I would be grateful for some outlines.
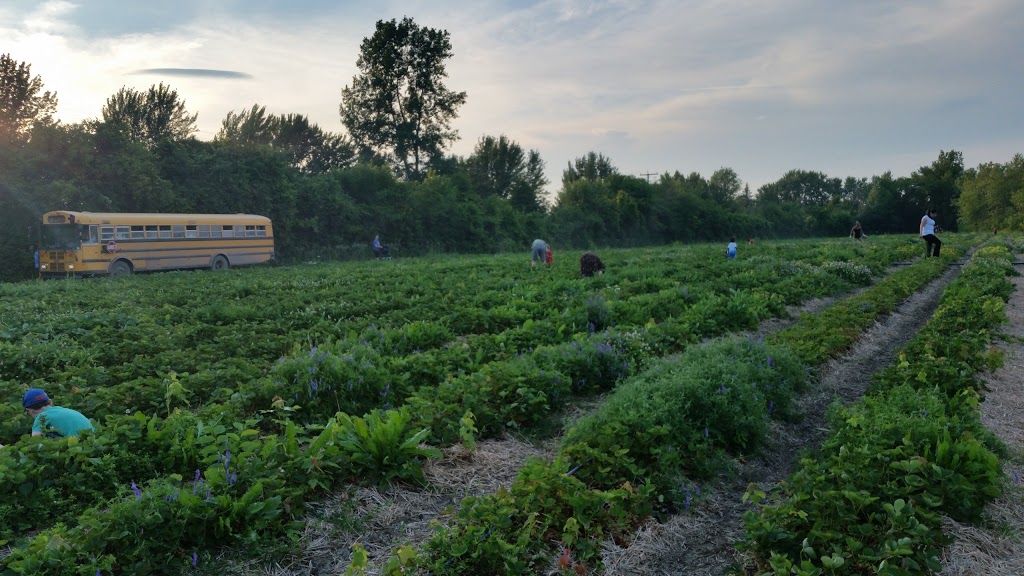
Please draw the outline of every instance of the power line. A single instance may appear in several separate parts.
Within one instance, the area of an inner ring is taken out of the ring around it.
[[[646,177],[646,178],[649,184],[650,182],[650,177],[658,175],[657,173],[640,173],[640,175]]]

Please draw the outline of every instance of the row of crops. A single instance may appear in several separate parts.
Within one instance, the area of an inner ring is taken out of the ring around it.
[[[533,271],[515,257],[466,258],[234,271],[224,275],[179,273],[103,281],[0,286],[0,394],[9,399],[0,412],[0,484],[0,537],[15,547],[5,563],[6,572],[43,574],[147,573],[190,564],[216,546],[294,535],[307,501],[348,482],[419,481],[421,461],[437,454],[431,447],[539,425],[574,397],[609,390],[657,358],[712,336],[754,327],[761,320],[784,313],[784,306],[864,285],[890,265],[919,254],[917,239],[892,237],[865,243],[799,241],[750,246],[739,261],[726,261],[716,246],[613,251],[603,255],[609,275],[579,280],[570,261]],[[27,386],[43,386],[58,403],[79,409],[100,424],[96,432],[77,439],[43,440],[21,436],[30,428],[16,401]],[[666,477],[663,485],[640,463],[633,470],[611,472],[601,481],[639,503],[630,518],[677,507],[689,497]],[[790,375],[753,404],[784,418],[788,395],[803,385],[803,367],[759,344],[729,354],[746,360],[763,355],[767,370]],[[693,461],[714,462],[719,456],[711,448],[695,455],[676,449],[652,456],[652,461],[689,472]],[[758,440],[708,426],[696,432],[712,447],[753,447]],[[898,273],[929,278],[941,271],[934,259]],[[580,455],[567,448],[562,462],[588,458],[586,450],[614,457],[601,447],[578,442]],[[556,482],[582,481],[556,466],[535,472]],[[588,525],[587,506],[603,508],[610,494],[594,498],[570,517]],[[445,557],[423,555],[440,573],[459,564]],[[601,535],[584,531],[581,541],[596,541]],[[710,367],[722,348],[704,359]],[[539,542],[551,539],[546,527]]]
[[[542,571],[556,555],[562,567],[588,572],[599,563],[602,540],[627,541],[643,519],[684,511],[699,505],[701,486],[726,470],[733,459],[756,452],[765,442],[771,419],[789,420],[797,417],[792,401],[806,389],[810,370],[850,347],[866,327],[944,271],[947,261],[928,259],[895,272],[854,297],[840,301],[820,313],[806,315],[790,327],[762,341],[737,337],[718,338],[689,348],[678,357],[655,363],[619,384],[597,411],[577,421],[562,440],[558,456],[553,462],[530,462],[509,489],[489,496],[466,498],[447,527],[440,530],[418,554],[404,553],[409,565],[426,566],[432,574],[522,574]]]
[[[729,459],[755,451],[764,439],[769,418],[792,418],[791,399],[806,386],[805,371],[849,346],[857,333],[935,276],[942,266],[927,260],[883,280],[865,292],[810,316],[764,342],[733,338],[715,339],[648,369],[619,385],[600,410],[578,422],[564,439],[556,461],[528,463],[508,490],[464,500],[453,520],[419,551],[400,549],[390,566],[427,567],[432,574],[535,573],[551,566],[553,557],[564,572],[589,572],[599,560],[599,545],[604,539],[628,540],[639,521],[650,515],[684,511],[699,503],[700,485],[725,467]],[[1012,290],[1013,255],[1006,245],[980,249],[955,283],[948,287],[932,320],[899,355],[899,362],[877,375],[868,397],[849,408],[833,407],[830,436],[817,456],[805,459],[789,480],[766,493],[756,486],[745,496],[761,510],[747,515],[745,548],[751,551],[751,571],[760,574],[873,574],[906,575],[938,572],[937,551],[948,541],[941,531],[942,514],[961,521],[979,521],[984,505],[999,496],[1002,486],[999,460],[1006,448],[979,423],[978,408],[983,393],[976,372],[999,367],[1000,355],[992,346],[992,330],[1005,321],[1004,306]],[[850,327],[844,334],[808,347],[825,325]]]
[[[815,457],[805,459],[787,481],[767,492],[755,487],[746,495],[761,507],[746,518],[746,544],[760,573],[814,576],[821,574],[862,574],[903,575],[939,572],[938,552],[949,541],[942,531],[942,515],[963,522],[979,522],[986,504],[999,496],[1007,479],[1002,477],[1000,459],[1006,457],[1006,446],[980,423],[978,408],[985,390],[978,372],[1000,368],[1002,355],[993,345],[993,331],[1006,321],[1005,304],[1013,290],[1013,253],[1004,245],[989,245],[978,250],[956,281],[945,290],[938,309],[929,322],[900,353],[898,362],[876,375],[871,390],[859,403],[832,411],[829,436]]]

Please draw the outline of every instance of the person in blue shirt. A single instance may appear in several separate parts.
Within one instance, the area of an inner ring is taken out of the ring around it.
[[[737,246],[735,237],[731,237],[729,243],[727,247],[727,257],[730,259],[735,259],[737,252]]]
[[[23,407],[29,415],[33,416],[32,435],[36,436],[59,437],[78,436],[81,431],[94,429],[92,423],[82,414],[74,410],[53,405],[52,401],[42,389],[32,388],[27,391],[23,398]]]
[[[379,239],[379,235],[376,235],[372,243],[372,247],[375,257],[379,258],[381,257],[382,245]]]
[[[531,246],[531,267],[535,266],[537,262],[544,264],[546,260],[548,245],[543,239],[535,239]]]

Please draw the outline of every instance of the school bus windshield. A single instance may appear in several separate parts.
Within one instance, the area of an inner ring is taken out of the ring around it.
[[[88,234],[87,227],[74,224],[64,224],[60,225],[46,225],[42,226],[41,248],[45,250],[74,250],[80,248],[82,239],[81,234]]]

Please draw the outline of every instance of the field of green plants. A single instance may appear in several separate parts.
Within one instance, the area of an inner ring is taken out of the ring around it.
[[[551,435],[566,407],[585,396],[605,395],[598,408],[564,434],[556,461],[527,463],[509,490],[460,503],[451,521],[420,549],[404,549],[390,561],[390,573],[489,574],[538,572],[561,553],[568,566],[598,569],[600,541],[628,537],[642,519],[685,511],[699,502],[699,484],[721,472],[730,458],[759,449],[772,418],[798,418],[791,401],[808,386],[816,367],[851,346],[858,333],[941,272],[977,238],[950,237],[942,259],[924,259],[888,274],[891,264],[916,259],[924,250],[914,237],[875,237],[870,243],[824,240],[770,242],[742,247],[739,260],[727,261],[720,245],[603,251],[607,275],[579,280],[574,253],[557,254],[554,266],[531,270],[524,255],[441,258],[161,274],[125,278],[0,285],[0,492],[0,541],[12,552],[0,562],[3,574],[140,574],[198,570],[221,546],[297,540],[307,505],[349,484],[423,483],[422,464],[445,446],[516,432]],[[997,444],[969,416],[979,400],[971,373],[998,363],[987,347],[1007,296],[1007,247],[985,247],[943,299],[935,334],[907,348],[904,361],[880,378],[877,390],[937,389],[932,398],[914,391],[872,402],[892,408],[914,401],[933,417],[907,441],[884,432],[892,414],[838,413],[832,447],[860,471],[889,451],[902,450],[878,473],[901,486],[928,484],[910,499],[896,488],[877,496],[861,485],[829,487],[835,498],[801,498],[751,490],[764,512],[748,519],[749,547],[767,573],[861,573],[870,565],[928,566],[940,536],[931,521],[938,510],[961,518],[998,492]],[[33,439],[19,400],[27,387],[43,387],[57,403],[92,417],[98,429],[77,439]],[[786,313],[786,306],[871,285],[864,291],[761,341],[730,335]],[[889,540],[850,543],[822,525],[860,520],[865,536],[893,514],[903,531]],[[850,446],[840,422],[871,422],[860,460],[845,458]],[[818,493],[818,468],[791,484]],[[820,523],[798,504],[829,508]],[[357,549],[350,572],[359,573],[366,561]]]

